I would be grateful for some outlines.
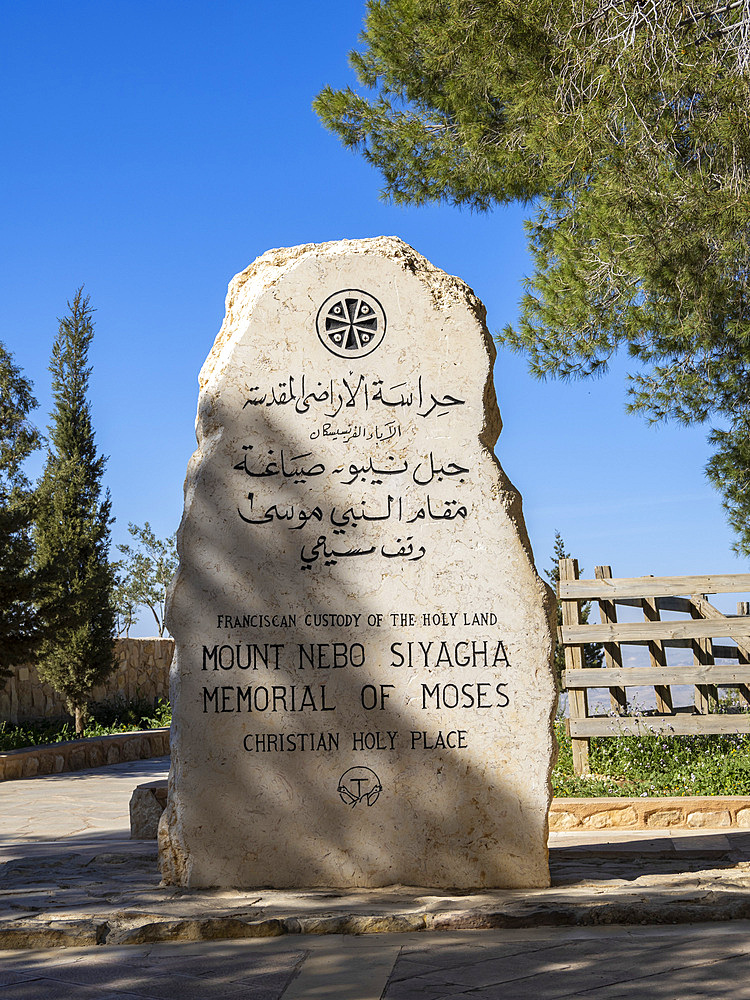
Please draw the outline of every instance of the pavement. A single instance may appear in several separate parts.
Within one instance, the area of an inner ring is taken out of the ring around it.
[[[574,833],[550,834],[551,889],[458,893],[399,886],[382,890],[234,891],[159,887],[155,842],[129,840],[128,804],[135,785],[167,776],[167,757],[87,771],[0,783],[0,949],[0,1000],[46,1000],[75,994],[76,998],[229,998],[387,1000],[466,998],[639,997],[690,1000],[694,997],[750,997],[750,832],[730,830]]]

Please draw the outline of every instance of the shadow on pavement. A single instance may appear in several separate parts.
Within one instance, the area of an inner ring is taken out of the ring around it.
[[[662,836],[634,831],[626,839],[550,847],[550,864],[553,886],[569,885],[597,880],[617,879],[632,880],[645,876],[677,874],[733,868],[739,863],[750,859],[750,831],[712,830],[673,837],[666,830]],[[622,831],[612,831],[617,836],[622,837]]]

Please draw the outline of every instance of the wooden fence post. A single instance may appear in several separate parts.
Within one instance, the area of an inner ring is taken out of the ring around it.
[[[609,691],[612,708],[618,715],[627,715],[627,696],[625,687],[611,687]],[[618,643],[604,643],[605,660],[608,668],[623,668],[621,648]],[[618,622],[615,601],[599,599],[600,619],[603,624]],[[611,566],[596,566],[595,571],[595,579],[612,579]]]
[[[655,685],[654,687],[657,711],[663,714],[673,714],[673,705],[671,689],[670,685]],[[662,641],[657,640],[648,642],[650,662],[651,668],[667,668],[666,652]],[[660,621],[660,611],[657,598],[643,598],[642,605],[645,621]]]
[[[574,774],[581,776],[589,773],[589,738],[571,737]],[[568,693],[569,697],[569,715],[571,719],[585,719],[588,714],[587,690],[583,689],[570,689]],[[581,625],[580,607],[577,599],[561,601],[562,617],[563,625]],[[583,669],[583,652],[581,646],[565,646],[564,650],[565,670]],[[579,574],[577,559],[559,559],[559,580],[578,580]]]
[[[738,664],[750,664],[750,655],[747,647],[737,641],[738,651]],[[740,698],[746,707],[750,707],[750,686],[746,685],[740,685],[737,690]],[[750,615],[750,602],[737,602],[737,617],[744,617]]]
[[[718,692],[715,685],[695,685],[694,703],[697,711],[700,715],[710,714],[713,700],[714,707],[718,707]],[[714,664],[712,639],[696,639],[692,640],[693,658],[694,664],[698,666],[709,666]],[[701,604],[707,600],[705,594],[691,596],[690,600],[691,606],[690,612],[693,619],[700,619],[705,617],[701,612]]]

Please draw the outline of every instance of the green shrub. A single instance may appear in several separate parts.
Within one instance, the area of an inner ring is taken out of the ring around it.
[[[667,736],[644,731],[638,735],[610,738],[592,738],[590,742],[590,776],[576,777],[573,773],[571,743],[562,725],[557,724],[556,731],[560,752],[552,779],[554,795],[559,796],[629,796],[750,795],[750,736],[743,734],[721,735]]]
[[[156,706],[142,698],[129,703],[121,698],[91,707],[91,717],[82,734],[76,735],[73,722],[59,720],[41,721],[15,726],[0,721],[0,752],[33,746],[44,745],[87,737],[107,735],[131,731],[152,729],[169,726],[171,721],[171,708],[168,701],[160,699]]]
[[[168,702],[161,698],[155,707],[152,700],[142,697],[128,700],[119,695],[104,702],[92,704],[89,709],[91,722],[103,727],[126,726],[131,729],[146,728],[153,728],[157,726],[168,725],[171,718],[171,711]],[[151,721],[155,718],[163,718],[165,709],[169,717],[168,722],[158,722],[151,726],[142,725],[142,723]]]

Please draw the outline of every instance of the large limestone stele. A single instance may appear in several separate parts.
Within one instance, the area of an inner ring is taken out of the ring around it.
[[[463,282],[440,271],[397,238],[377,238],[269,251],[230,282],[224,322],[201,373],[196,451],[189,464],[179,542],[180,566],[171,594],[167,623],[177,643],[171,676],[172,756],[168,803],[159,828],[160,861],[165,881],[188,886],[371,887],[393,884],[461,888],[547,886],[547,832],[555,688],[551,666],[551,594],[535,572],[518,499],[492,452],[501,426],[491,379],[494,354],[481,303]]]

